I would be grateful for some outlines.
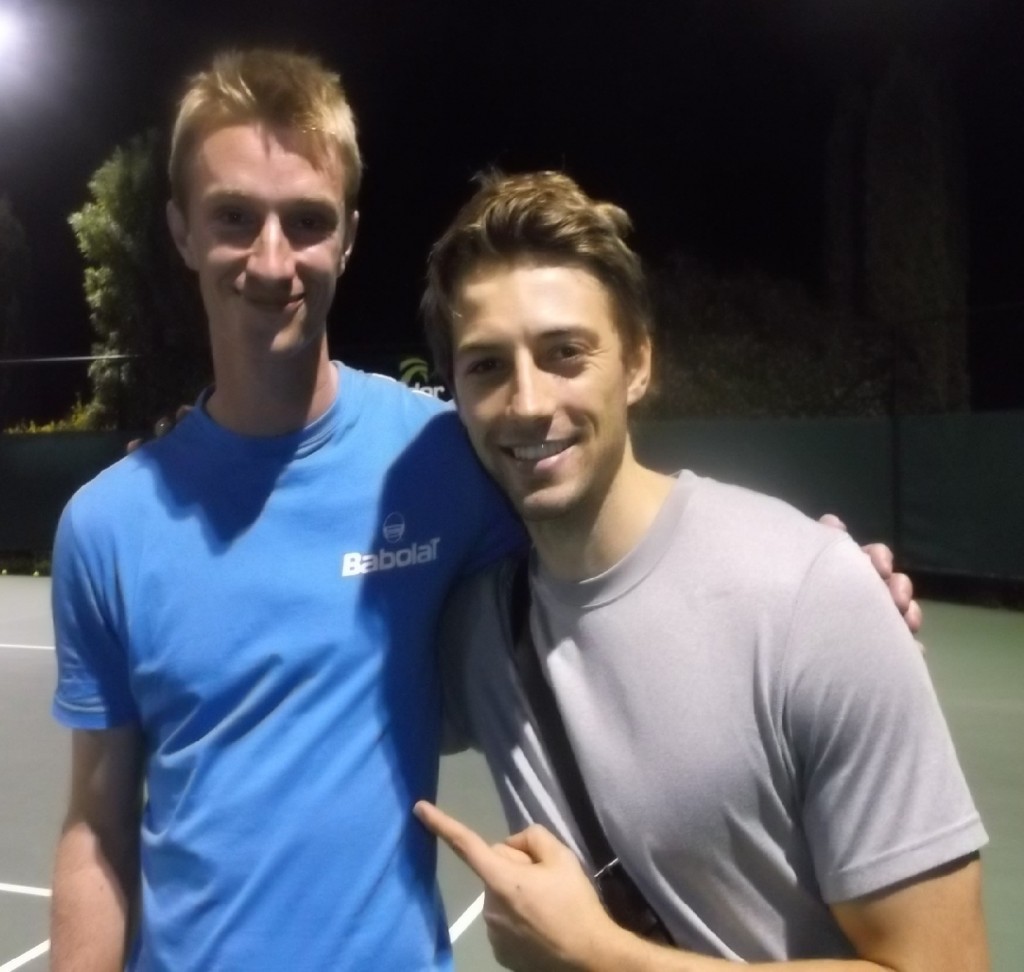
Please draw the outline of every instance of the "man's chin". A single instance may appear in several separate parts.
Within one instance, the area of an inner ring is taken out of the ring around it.
[[[570,511],[573,504],[570,500],[563,496],[552,495],[550,491],[539,491],[529,494],[512,497],[513,504],[519,515],[526,524],[548,522],[564,516]]]
[[[311,347],[318,347],[325,334],[325,328],[313,329],[305,322],[289,322],[286,326],[273,331],[268,329],[262,336],[266,343],[266,350],[272,355],[285,358],[303,355],[308,352]]]

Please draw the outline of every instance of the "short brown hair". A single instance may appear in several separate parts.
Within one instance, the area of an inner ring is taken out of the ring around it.
[[[266,126],[293,129],[303,138],[310,160],[319,165],[326,165],[335,151],[344,167],[346,211],[355,211],[362,174],[362,162],[357,140],[354,116],[338,75],[327,70],[316,58],[284,51],[257,48],[245,51],[229,50],[216,55],[209,69],[194,75],[181,102],[172,135],[169,168],[172,197],[181,210],[185,210],[187,163],[198,141],[213,131],[234,124],[261,123]]]
[[[474,268],[494,262],[538,261],[577,265],[591,272],[608,290],[614,304],[616,322],[626,352],[634,351],[651,331],[651,310],[640,257],[624,242],[632,227],[627,213],[617,205],[592,199],[567,174],[547,171],[510,175],[493,170],[477,176],[478,189],[432,248],[428,259],[426,288],[420,305],[435,366],[451,388],[453,359],[452,325],[460,283]]]

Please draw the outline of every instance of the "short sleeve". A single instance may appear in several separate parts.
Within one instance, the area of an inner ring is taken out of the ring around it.
[[[481,741],[494,726],[495,720],[514,718],[507,705],[502,704],[515,689],[516,677],[508,641],[511,578],[519,557],[503,559],[456,585],[446,601],[439,630],[439,645],[444,704],[443,752],[449,753],[468,748],[482,749]]]
[[[923,657],[890,598],[888,590],[857,546],[844,537],[823,550],[808,572],[798,597],[787,641],[784,669],[787,684],[784,722],[795,759],[804,826],[824,900],[832,902],[852,899],[917,876],[979,849],[987,839],[964,778]]]
[[[459,576],[465,577],[507,556],[525,551],[528,546],[525,529],[506,498],[486,473],[479,469],[480,487],[480,527],[478,538]]]
[[[119,637],[106,596],[115,587],[114,576],[104,577],[99,557],[88,558],[75,524],[75,503],[73,499],[63,512],[59,523],[54,548],[52,586],[52,605],[56,641],[57,683],[53,704],[54,717],[69,728],[82,729],[110,728],[137,721],[137,714],[130,687],[125,645]]]

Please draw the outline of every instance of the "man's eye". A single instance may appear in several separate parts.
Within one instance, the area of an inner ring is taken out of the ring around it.
[[[307,235],[316,235],[327,236],[335,229],[336,221],[332,218],[321,213],[312,212],[308,213],[300,213],[293,216],[290,222],[294,231]]]
[[[464,372],[468,375],[476,375],[480,376],[485,375],[492,374],[498,369],[499,363],[497,359],[493,358],[479,358],[467,362],[464,366]]]
[[[250,215],[243,210],[236,208],[226,207],[215,211],[215,221],[220,225],[227,228],[240,228],[250,225],[252,221]]]
[[[552,352],[553,356],[557,361],[564,362],[571,362],[576,361],[583,357],[585,352],[581,346],[573,344],[567,344],[554,347]]]

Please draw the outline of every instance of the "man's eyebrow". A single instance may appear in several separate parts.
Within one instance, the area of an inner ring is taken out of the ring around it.
[[[506,345],[507,342],[481,339],[460,343],[456,343],[454,350],[454,354],[475,354],[485,352],[493,352],[499,350]]]
[[[575,323],[558,325],[540,332],[539,336],[542,338],[555,338],[585,336],[593,336],[595,333],[595,329],[586,323]]]
[[[596,335],[594,329],[588,325],[580,323],[559,325],[540,331],[535,334],[536,339],[543,341],[555,341],[570,338],[592,338]],[[484,337],[456,344],[454,349],[455,353],[469,353],[492,352],[506,347],[510,342],[504,339]]]
[[[204,194],[202,198],[204,202],[236,201],[241,202],[250,201],[253,197],[249,194],[239,189],[225,188],[216,188]]]
[[[207,204],[228,202],[241,203],[256,203],[263,207],[266,201],[255,195],[238,188],[224,187],[213,189],[203,196],[202,201]],[[328,195],[304,195],[276,202],[279,207],[286,209],[291,209],[303,207],[316,207],[335,212],[339,209],[338,202]]]
[[[572,339],[593,342],[598,340],[597,332],[592,326],[582,323],[570,323],[554,325],[535,332],[534,339],[539,342],[550,343]]]

